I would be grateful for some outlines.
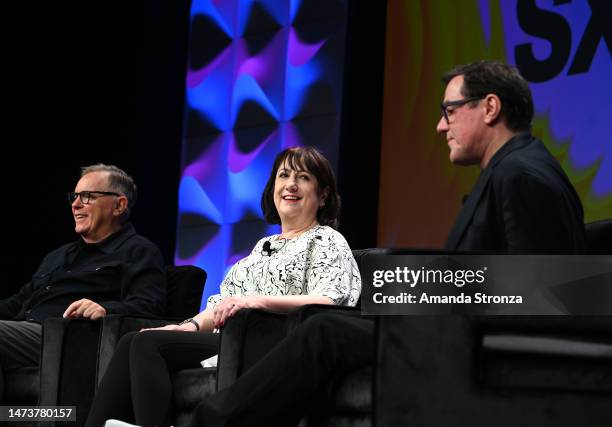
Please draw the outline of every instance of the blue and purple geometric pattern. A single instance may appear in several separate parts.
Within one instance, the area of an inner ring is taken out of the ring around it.
[[[266,235],[278,232],[279,227],[265,224],[259,200],[277,153],[288,146],[317,146],[336,166],[339,140],[339,121],[341,109],[346,20],[346,2],[337,0],[193,0],[191,8],[191,26],[186,98],[186,116],[182,155],[182,174],[179,191],[179,219],[175,263],[198,265],[208,272],[203,304],[209,295],[216,293],[223,276],[232,264],[249,253],[257,240]]]

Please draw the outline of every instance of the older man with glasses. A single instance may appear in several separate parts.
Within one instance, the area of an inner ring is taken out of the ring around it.
[[[142,236],[138,235],[129,221],[129,214],[136,201],[136,186],[132,178],[122,170],[112,165],[98,164],[82,168],[82,173],[74,192],[67,194],[75,224],[75,231],[80,237],[75,242],[64,245],[48,254],[32,277],[31,281],[20,289],[19,293],[0,301],[0,373],[29,366],[38,366],[39,360],[42,321],[50,317],[61,317],[98,319],[109,314],[161,314],[165,306],[165,281],[163,257],[157,246]],[[0,401],[3,401],[3,385],[0,381]]]
[[[445,134],[450,151],[450,162],[459,165],[478,165],[482,172],[471,193],[467,198],[449,235],[446,248],[452,250],[474,250],[502,252],[579,252],[585,249],[583,210],[579,197],[565,173],[540,140],[531,136],[530,131],[534,110],[530,89],[517,70],[503,63],[491,61],[482,61],[452,69],[442,79],[447,84],[442,105],[442,116],[437,125],[437,132]]]

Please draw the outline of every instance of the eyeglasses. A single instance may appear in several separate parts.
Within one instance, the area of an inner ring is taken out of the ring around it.
[[[443,102],[441,106],[442,113],[448,125],[450,124],[448,107],[457,106],[455,107],[460,107],[471,102],[483,99],[485,96],[479,96],[477,97],[472,97],[459,100]],[[456,109],[450,110],[450,113],[454,112],[458,108],[454,108]]]
[[[71,192],[67,193],[67,199],[70,204],[74,203],[74,201],[78,198],[76,197],[80,197],[82,204],[88,204],[91,200],[95,200],[97,197],[106,196],[121,196],[120,194],[115,192],[97,191],[82,191],[80,192]]]

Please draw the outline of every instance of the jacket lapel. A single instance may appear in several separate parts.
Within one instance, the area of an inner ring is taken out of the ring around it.
[[[445,246],[446,249],[454,250],[458,248],[460,242],[472,218],[483,193],[491,176],[492,172],[492,168],[485,168],[479,177],[473,189],[462,208],[452,228]]]
[[[473,217],[477,206],[490,179],[494,168],[500,162],[512,151],[522,148],[531,142],[531,136],[527,133],[517,135],[504,144],[492,158],[488,166],[481,173],[471,193],[462,208],[450,232],[446,243],[445,248],[451,250],[456,250],[464,236],[465,232]],[[473,250],[478,248],[469,248]]]

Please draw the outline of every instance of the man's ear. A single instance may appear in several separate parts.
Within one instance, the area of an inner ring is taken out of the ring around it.
[[[126,197],[124,196],[118,196],[113,210],[113,215],[118,216],[119,216],[123,215],[126,211],[128,207],[128,201]]]
[[[496,94],[490,94],[485,97],[484,101],[485,115],[485,124],[491,125],[495,123],[499,118],[501,114],[502,106],[501,100]]]

